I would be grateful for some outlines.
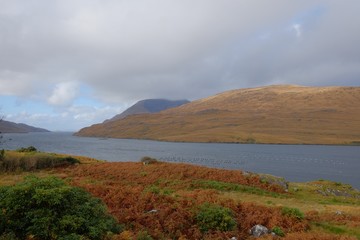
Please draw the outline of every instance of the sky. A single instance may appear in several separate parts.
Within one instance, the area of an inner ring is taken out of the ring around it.
[[[0,112],[5,120],[24,123],[54,131],[75,131],[92,124],[101,122],[121,112],[139,100],[151,98],[183,99],[194,100],[213,95],[227,90],[277,84],[291,84],[311,86],[360,86],[360,0],[354,0],[201,0],[10,0],[0,0]]]

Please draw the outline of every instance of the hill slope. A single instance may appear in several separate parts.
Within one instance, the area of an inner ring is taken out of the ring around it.
[[[296,183],[288,182],[284,185],[285,180],[274,176],[232,170],[216,169],[188,164],[159,162],[155,159],[143,158],[141,162],[106,162],[84,157],[46,153],[6,151],[5,161],[30,167],[34,165],[36,160],[41,160],[41,170],[28,172],[25,167],[22,172],[19,168],[7,168],[5,172],[0,171],[0,189],[6,192],[29,175],[41,178],[50,176],[62,178],[70,185],[83,188],[105,203],[109,213],[115,217],[124,227],[124,232],[106,239],[212,239],[257,239],[250,235],[249,230],[256,224],[261,224],[280,236],[268,235],[258,239],[307,240],[353,240],[360,239],[360,192],[349,185],[321,180],[305,183]],[[52,164],[44,165],[58,159],[81,160],[69,168],[68,164],[56,167]],[[25,197],[30,197],[36,195],[37,199],[48,198],[49,194],[40,194],[36,191],[28,191]],[[58,205],[41,204],[45,208],[39,208],[40,213],[51,211],[52,207],[58,209]],[[13,239],[9,233],[0,230],[0,239]],[[72,234],[75,228],[64,228],[63,234]],[[69,218],[67,224],[78,224],[77,219]],[[0,202],[0,206],[12,204],[2,198]],[[46,189],[44,193],[65,193]],[[14,221],[23,216],[23,214],[10,219]],[[57,221],[60,216],[54,216],[51,221]],[[29,232],[27,238],[31,238],[33,232]],[[41,226],[35,230],[44,231]],[[5,220],[7,215],[5,210],[3,215]],[[7,225],[3,225],[6,230]]]
[[[145,99],[147,100],[143,100],[139,101],[129,108],[120,114],[117,115],[110,119],[105,121],[106,122],[122,119],[130,115],[148,113],[154,113],[162,111],[170,108],[177,107],[184,104],[189,103],[189,101],[187,100],[177,100],[157,99]]]
[[[40,128],[38,128],[21,123],[16,123],[8,121],[2,120],[0,122],[0,132],[3,133],[19,133],[38,132],[49,132],[48,130]]]
[[[235,90],[226,92],[213,96],[195,101],[185,105],[150,115],[133,115],[119,120],[82,129],[76,135],[80,136],[151,139],[170,141],[211,142],[283,143],[294,144],[360,144],[360,87],[309,87],[281,85],[256,88]]]

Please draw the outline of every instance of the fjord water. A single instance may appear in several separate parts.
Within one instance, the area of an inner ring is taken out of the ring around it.
[[[178,143],[141,140],[97,138],[76,137],[69,133],[56,133],[4,134],[5,143],[0,147],[11,150],[23,147],[34,146],[40,151],[78,155],[110,161],[137,161],[144,156],[150,156],[168,162],[181,162],[228,169],[239,169],[253,172],[270,174],[284,177],[290,181],[300,182],[324,179],[350,184],[359,189],[360,185],[360,146],[333,146],[311,145],[280,145],[258,144],[227,144],[205,143]]]

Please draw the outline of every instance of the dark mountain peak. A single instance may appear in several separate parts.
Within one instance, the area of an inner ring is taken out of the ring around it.
[[[187,100],[176,100],[158,99],[149,99],[145,100],[139,101],[139,103],[143,104],[144,108],[150,112],[151,113],[159,112],[167,109],[170,108],[176,107],[190,102]]]
[[[105,121],[106,122],[112,121],[125,118],[127,116],[137,114],[151,113],[155,113],[171,108],[177,107],[190,102],[191,101],[185,100],[178,100],[158,99],[144,99],[146,100],[141,100],[136,103],[126,110],[120,114],[117,115],[110,119]]]

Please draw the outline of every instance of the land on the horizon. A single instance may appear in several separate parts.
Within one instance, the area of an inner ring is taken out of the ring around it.
[[[4,120],[0,120],[0,133],[20,133],[39,132],[49,132],[49,130],[32,126],[22,123],[16,123]]]
[[[310,87],[290,85],[275,85],[263,87],[233,90],[188,103],[178,107],[152,114],[144,114],[130,115],[124,118],[84,128],[77,132],[76,136],[123,138],[148,139],[165,141],[204,142],[250,143],[297,144],[341,144],[356,145],[360,143],[360,87]]]

